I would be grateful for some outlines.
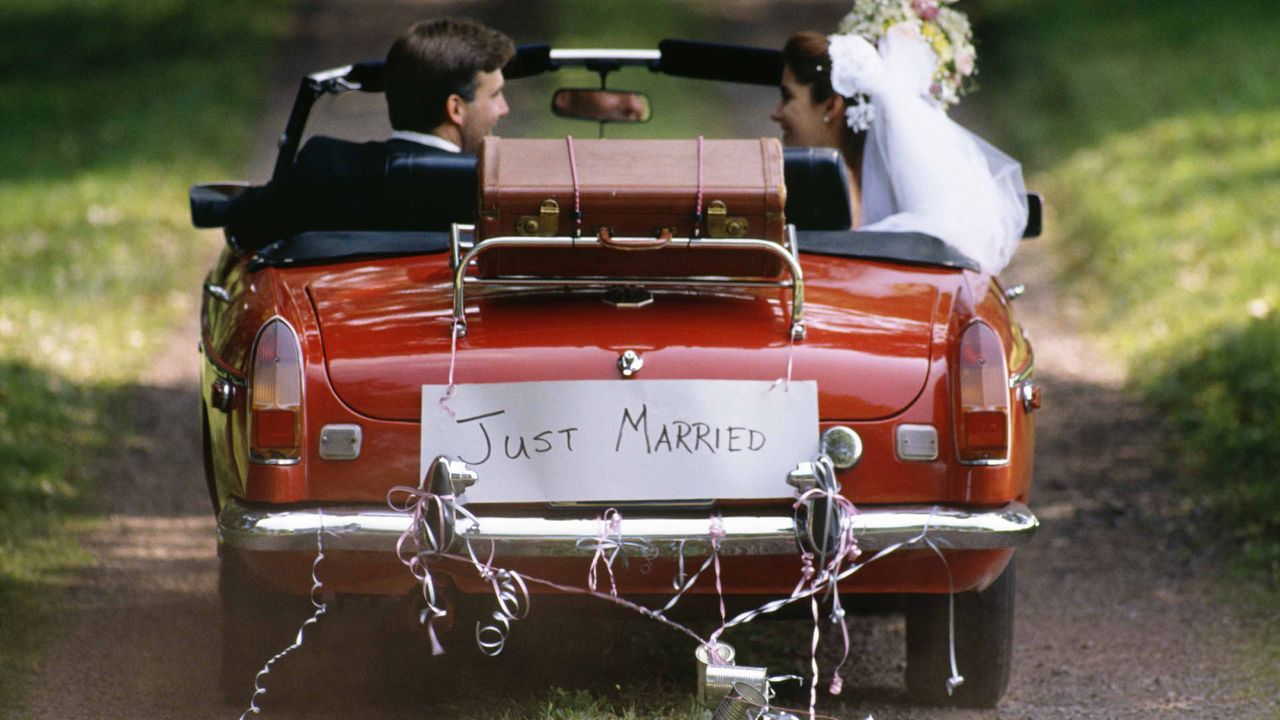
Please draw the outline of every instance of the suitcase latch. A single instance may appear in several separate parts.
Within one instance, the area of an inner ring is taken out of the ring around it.
[[[533,236],[550,237],[558,234],[559,207],[557,202],[553,199],[546,199],[541,203],[538,216],[527,215],[519,217],[516,226],[517,234],[521,236]]]
[[[723,201],[714,200],[709,203],[706,214],[707,230],[709,238],[741,238],[747,235],[749,224],[746,218],[728,215],[727,207]]]

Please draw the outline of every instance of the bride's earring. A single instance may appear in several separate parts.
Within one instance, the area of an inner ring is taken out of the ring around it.
[[[827,115],[823,117],[823,122],[825,123],[829,123],[831,119],[832,118],[828,115]]]

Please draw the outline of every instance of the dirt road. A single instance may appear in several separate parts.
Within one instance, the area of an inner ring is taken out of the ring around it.
[[[1030,546],[1020,552],[1015,667],[1009,695],[999,711],[947,712],[911,707],[903,700],[904,624],[894,616],[854,620],[854,660],[843,697],[823,699],[823,710],[838,717],[1055,718],[1260,718],[1280,715],[1280,704],[1249,690],[1241,647],[1251,629],[1232,619],[1214,585],[1215,563],[1198,552],[1187,528],[1191,510],[1177,502],[1150,436],[1151,414],[1118,391],[1121,374],[1078,334],[1053,291],[1042,250],[1030,243],[1005,278],[1011,284],[1025,281],[1031,288],[1017,309],[1036,341],[1038,376],[1046,387],[1046,407],[1039,417],[1036,491],[1031,502],[1045,525]],[[177,331],[172,356],[161,358],[134,395],[141,437],[102,478],[110,519],[88,542],[99,563],[78,576],[57,602],[58,632],[25,685],[25,703],[5,713],[12,718],[237,718],[243,709],[223,707],[216,692],[217,622],[215,536],[201,477],[195,421],[196,327],[194,321]],[[494,668],[471,660],[436,670],[408,684],[368,683],[355,695],[324,694],[334,677],[317,672],[314,685],[323,702],[273,708],[267,716],[399,718],[462,715],[484,717],[500,706],[515,715],[542,713],[546,678],[512,658]],[[303,3],[292,42],[282,51],[251,177],[261,179],[270,165],[271,145],[301,73],[380,54],[387,38],[428,10],[406,3],[378,7],[375,19],[366,2]],[[793,4],[783,10],[743,0],[725,17],[726,32],[777,45],[792,27],[831,27],[843,8],[829,3]],[[669,676],[641,660],[600,678],[580,669],[555,681],[600,687],[685,706],[684,688],[650,685],[648,677]],[[516,11],[524,4],[458,3],[459,11],[480,16],[524,38],[537,21]],[[379,107],[336,106],[338,121],[318,129],[354,126],[371,138],[384,132]],[[792,654],[805,654],[807,624],[789,621],[768,631],[770,638],[794,637]],[[470,701],[447,689],[469,673],[482,678]],[[328,658],[328,672],[352,673],[362,662]]]

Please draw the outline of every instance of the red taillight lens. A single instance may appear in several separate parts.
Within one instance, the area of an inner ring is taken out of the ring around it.
[[[300,458],[302,381],[300,351],[295,332],[284,322],[276,318],[263,327],[256,341],[250,377],[250,456],[260,460],[287,460]]]
[[[962,461],[1004,460],[1008,459],[1010,395],[1006,362],[999,338],[993,329],[983,322],[975,322],[965,329],[961,337],[958,364],[957,444],[959,456]]]

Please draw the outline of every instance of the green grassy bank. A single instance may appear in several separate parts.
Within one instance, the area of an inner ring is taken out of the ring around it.
[[[0,707],[5,707],[6,681],[29,660],[34,647],[27,620],[62,572],[85,561],[75,542],[77,515],[92,508],[95,461],[130,440],[125,396],[185,304],[181,295],[197,285],[211,239],[190,229],[185,200],[186,186],[198,180],[235,174],[255,117],[265,51],[284,29],[288,3],[126,0],[13,0],[0,5],[0,96],[0,270],[0,655]]]
[[[982,81],[989,91],[974,96],[1006,145],[1026,161],[1036,187],[1045,191],[1052,207],[1050,238],[1064,285],[1086,301],[1092,328],[1129,363],[1132,388],[1150,400],[1165,417],[1169,451],[1185,492],[1210,511],[1239,559],[1238,569],[1273,611],[1280,593],[1280,306],[1280,91],[1273,69],[1280,66],[1280,15],[1269,0],[1216,3],[1205,0],[1171,0],[1159,3],[1118,3],[1107,0],[991,0],[982,4]]]

